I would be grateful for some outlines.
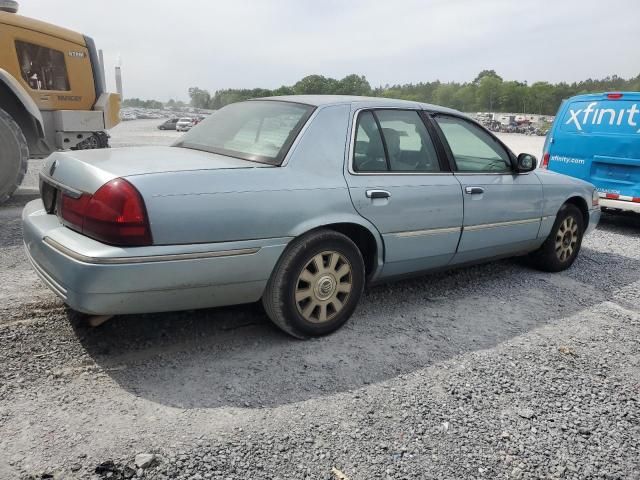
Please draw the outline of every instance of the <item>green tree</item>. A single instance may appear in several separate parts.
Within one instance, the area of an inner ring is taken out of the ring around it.
[[[197,87],[189,88],[188,93],[191,100],[190,105],[196,108],[208,109],[211,101],[211,97],[210,93],[206,90],[201,89]]]
[[[473,84],[478,85],[481,83],[482,79],[487,78],[487,77],[496,79],[500,81],[501,82],[503,81],[502,77],[498,75],[495,71],[496,70],[482,70],[476,77],[473,81]]]
[[[360,76],[355,74],[351,74],[338,81],[332,93],[343,95],[355,95],[366,96],[371,95],[371,87],[365,76]]]
[[[499,110],[505,112],[524,112],[526,109],[526,85],[516,81],[508,81],[502,83],[499,93],[498,104]]]
[[[476,103],[481,109],[489,111],[495,111],[499,104],[499,98],[503,82],[499,76],[485,75],[479,81],[477,89]]]
[[[551,84],[547,82],[537,82],[531,85],[515,81],[505,81],[493,70],[482,70],[472,82],[462,83],[455,82],[443,83],[438,80],[413,84],[387,85],[372,88],[364,76],[352,74],[338,80],[320,75],[309,75],[291,86],[284,85],[274,90],[261,88],[247,89],[230,89],[218,90],[211,96],[208,91],[197,88],[189,89],[192,105],[217,109],[231,103],[252,98],[276,95],[307,94],[333,94],[366,95],[403,99],[420,102],[433,103],[469,112],[476,111],[494,111],[554,114],[563,100],[579,93],[624,90],[640,91],[640,75],[626,80],[615,75],[599,79],[588,79],[580,82]],[[137,99],[127,99],[124,104],[134,100],[141,104],[148,102]]]
[[[293,87],[283,85],[277,89],[273,91],[273,95],[281,96],[288,95],[294,95],[295,93]]]
[[[309,75],[297,82],[293,87],[295,94],[329,94],[333,93],[337,82],[335,79],[327,78],[321,75]]]
[[[537,82],[532,84],[529,90],[529,98],[532,104],[532,111],[543,114],[555,114],[557,107],[554,100],[553,91],[554,87],[550,84],[546,82]]]
[[[434,89],[432,103],[440,105],[455,105],[455,96],[458,89],[455,84],[451,83],[447,83],[445,84],[440,84]]]
[[[128,107],[140,108],[157,109],[163,109],[163,103],[156,100],[142,100],[138,98],[131,98],[129,99],[125,99],[122,103],[123,106]]]
[[[464,112],[471,112],[476,110],[476,93],[477,87],[472,84],[465,84],[457,89],[453,97],[453,102],[452,107],[460,110]]]

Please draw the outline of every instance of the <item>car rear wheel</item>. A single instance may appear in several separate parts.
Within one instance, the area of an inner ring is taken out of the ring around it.
[[[364,261],[358,248],[346,235],[330,230],[319,230],[305,235],[296,240],[287,248],[271,276],[262,299],[267,314],[276,325],[294,337],[303,338],[325,335],[336,330],[346,322],[355,310],[363,291],[365,280]]]
[[[556,220],[548,237],[539,250],[533,253],[531,257],[534,266],[544,271],[553,272],[558,272],[569,268],[575,260],[580,250],[584,231],[584,222],[582,212],[575,206],[571,204],[565,204],[561,208],[557,215]]]

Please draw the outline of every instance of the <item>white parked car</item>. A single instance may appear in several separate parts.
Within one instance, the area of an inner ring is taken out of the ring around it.
[[[177,123],[176,126],[176,131],[183,132],[189,131],[192,128],[193,124],[193,120],[190,118],[184,117],[186,118],[180,118]]]

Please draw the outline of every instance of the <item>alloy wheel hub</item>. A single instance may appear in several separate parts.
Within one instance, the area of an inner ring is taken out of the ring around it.
[[[325,275],[320,277],[316,284],[315,289],[315,294],[318,299],[322,301],[326,300],[330,298],[334,292],[337,283],[335,279],[332,275]]]
[[[568,216],[560,225],[556,234],[555,248],[558,259],[563,262],[567,261],[573,254],[576,249],[577,243],[579,238],[578,225],[576,221],[572,216]]]
[[[351,265],[345,256],[335,251],[324,251],[311,258],[299,274],[295,291],[295,300],[298,311],[306,320],[315,323],[330,321],[343,309],[350,295],[352,284],[352,272]]]

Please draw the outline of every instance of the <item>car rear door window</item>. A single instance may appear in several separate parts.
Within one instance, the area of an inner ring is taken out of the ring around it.
[[[450,148],[456,164],[457,170],[463,172],[485,172],[492,173],[511,172],[511,162],[507,151],[490,135],[481,128],[468,121],[460,118],[441,115],[437,115],[435,118]]]
[[[355,142],[354,163],[354,170],[358,172],[375,172],[388,171],[386,156],[382,139],[376,120],[371,111],[364,111],[358,117],[358,124]]]
[[[379,110],[375,112],[380,124],[387,149],[390,170],[400,172],[439,172],[440,168],[436,151],[428,132],[417,111],[391,110]]]
[[[428,132],[417,111],[405,110],[390,110],[363,111],[359,114],[354,149],[353,167],[355,172],[385,172],[428,173],[439,172],[440,168],[436,152]]]

